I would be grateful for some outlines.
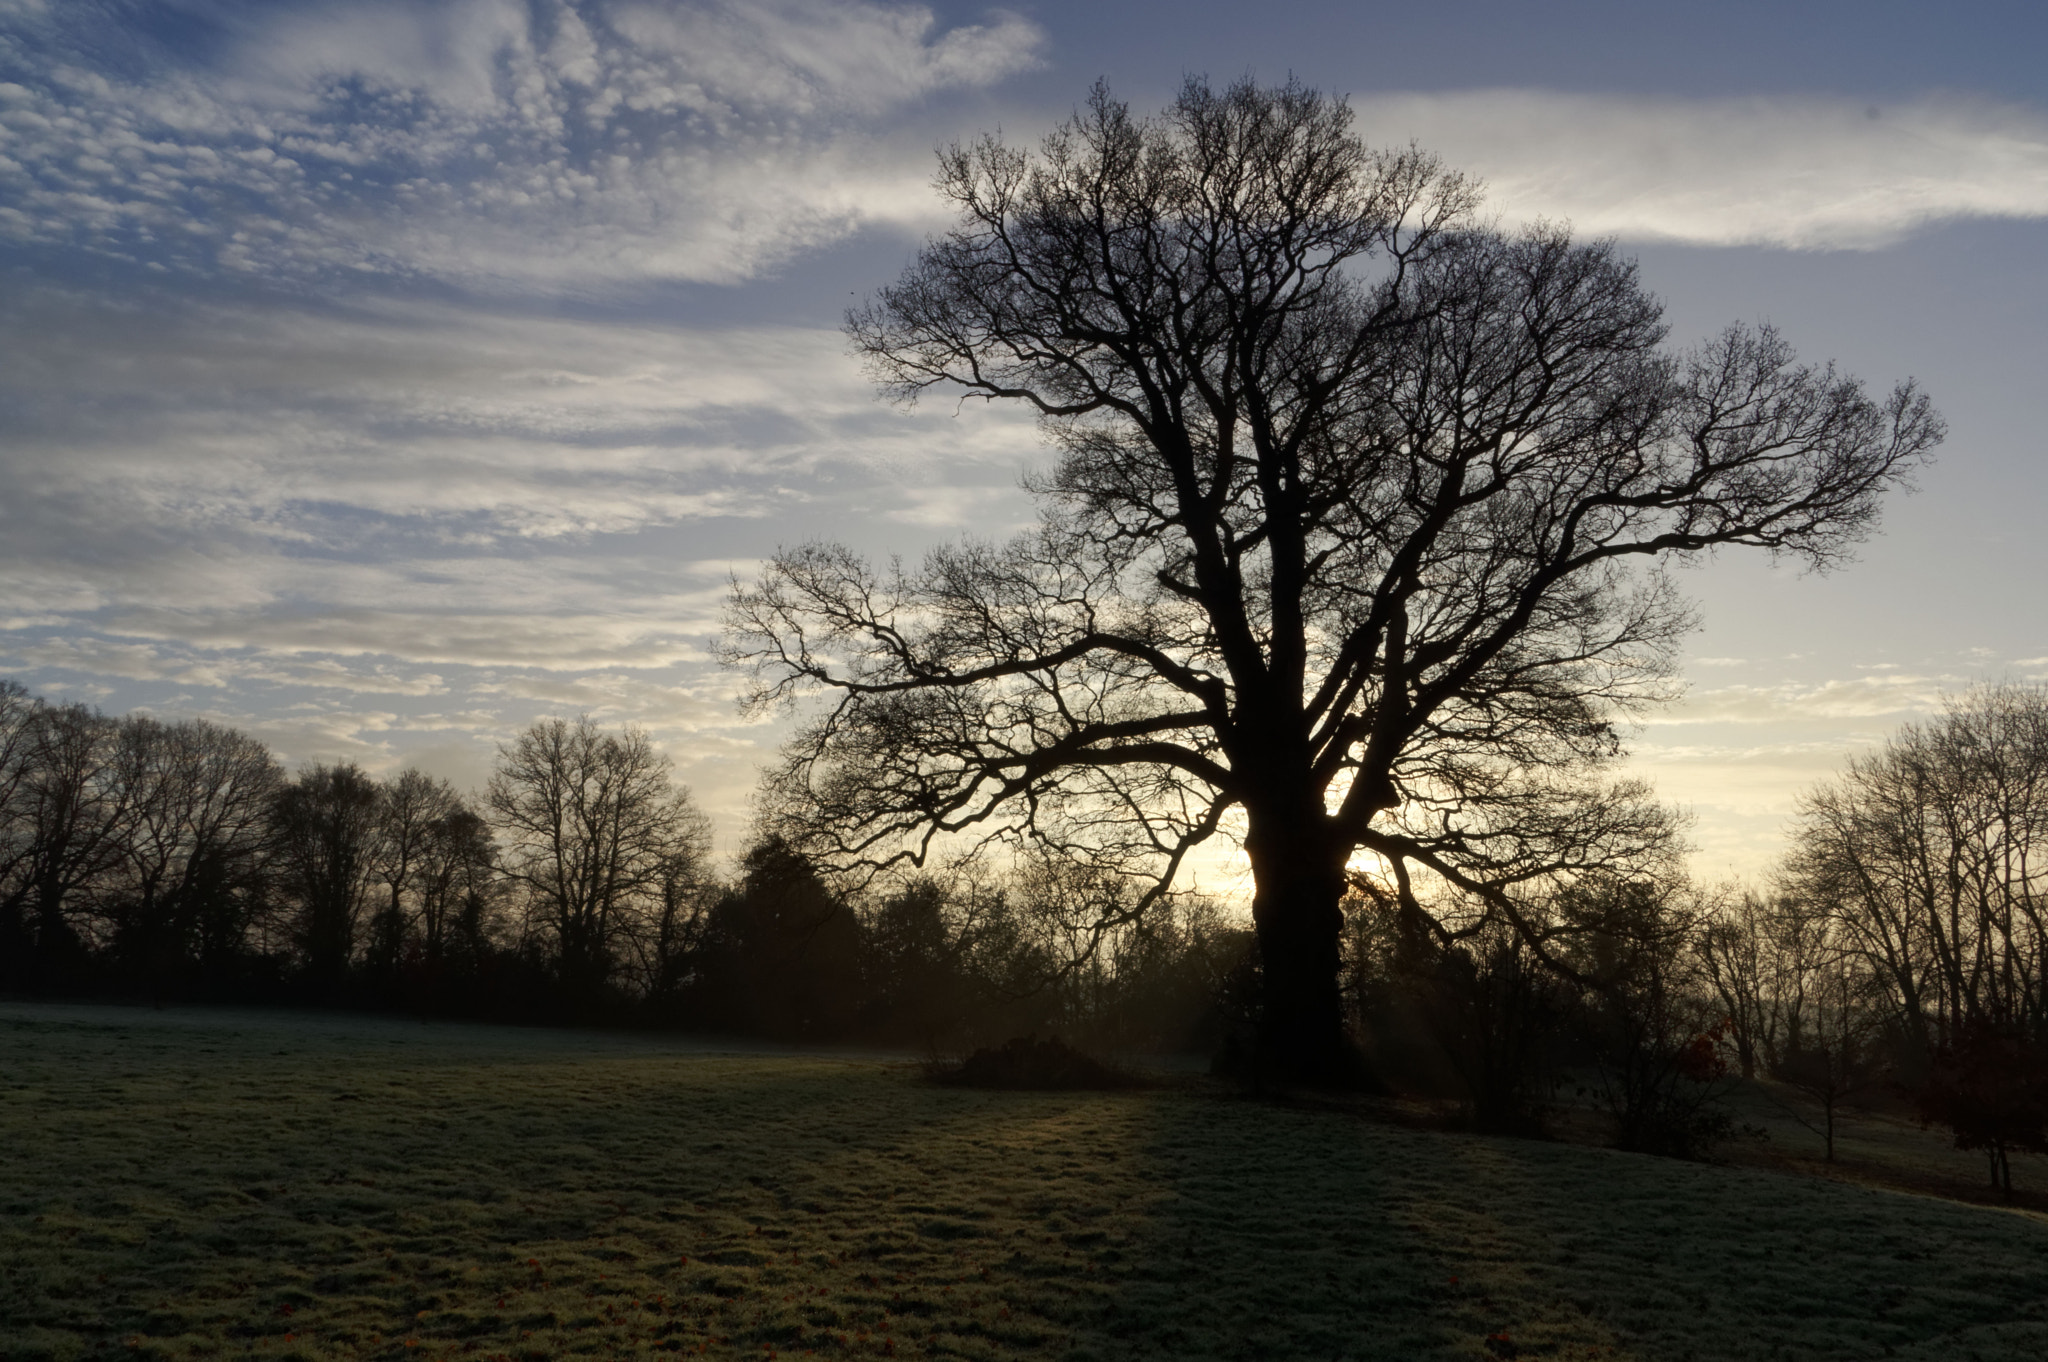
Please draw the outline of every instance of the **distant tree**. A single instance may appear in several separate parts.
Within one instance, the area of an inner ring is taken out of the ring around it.
[[[673,784],[670,763],[638,728],[611,735],[584,717],[538,721],[502,747],[487,795],[491,817],[503,841],[503,872],[520,888],[553,953],[563,987],[577,1000],[592,1001],[612,982],[634,938],[658,924],[680,867],[700,867],[709,853],[709,826],[686,790]]]
[[[265,863],[282,773],[265,746],[247,735],[199,719],[166,724],[142,714],[121,719],[110,777],[120,786],[124,816],[117,862],[97,889],[102,911],[111,923],[110,952],[127,974],[159,993],[194,971],[225,972],[245,952],[247,928],[263,905]]]
[[[1813,1100],[1821,1108],[1818,1122],[1796,1117],[1822,1138],[1827,1162],[1835,1162],[1838,1116],[1843,1105],[1871,1092],[1885,1074],[1879,1050],[1880,1014],[1870,1003],[1867,974],[1849,957],[1838,953],[1813,970],[1798,1015],[1799,1023],[1773,1067],[1773,1075]]]
[[[1982,1151],[1986,1156],[1992,1185],[2010,1198],[2013,1190],[2010,1155],[2014,1152],[2048,1153],[2048,1044],[2012,1024],[1977,1017],[1966,1020],[1936,1046],[1928,1079],[1917,1097],[1923,1122],[1949,1127],[1958,1149]]]
[[[1524,937],[1504,923],[1493,922],[1476,935],[1443,946],[1424,937],[1404,979],[1423,1018],[1461,1082],[1471,1123],[1479,1130],[1515,1134],[1540,1132],[1554,1089],[1560,1034],[1567,1018],[1564,989]],[[1634,1137],[1626,1120],[1624,1142]]]
[[[1595,1093],[1615,1121],[1616,1141],[1620,1148],[1685,1157],[1696,1156],[1735,1130],[1734,1122],[1721,1103],[1728,1069],[1722,1054],[1729,1026],[1696,976],[1695,940],[1701,925],[1700,907],[1684,886],[1590,877],[1562,891],[1555,908],[1565,968],[1583,989],[1582,1015],[1597,1074]]]
[[[454,960],[467,971],[473,971],[489,946],[497,899],[496,846],[484,816],[459,801],[426,825],[417,871],[417,926],[422,953],[429,968],[437,970]]]
[[[789,1039],[821,1040],[842,1038],[855,1027],[861,1003],[861,932],[855,913],[805,859],[772,837],[751,847],[742,862],[742,879],[712,909],[697,962],[699,1015],[719,1027]]]
[[[673,1013],[683,1005],[682,995],[699,960],[719,886],[700,845],[668,859],[661,868],[649,909],[629,937],[635,988],[655,1006],[656,1014]]]
[[[1726,894],[1700,932],[1698,948],[1702,968],[1729,1026],[1742,1078],[1751,1079],[1774,1063],[1782,1025],[1781,989],[1787,980],[1784,917],[1767,899],[1752,892],[1739,891]]]
[[[424,945],[417,928],[430,927],[431,907],[420,902],[431,858],[450,818],[462,808],[461,798],[449,783],[411,768],[380,784],[378,810],[378,832],[371,872],[381,899],[375,910],[371,933],[373,970],[387,979],[394,979],[408,944]]]
[[[21,794],[24,834],[8,896],[21,906],[8,910],[24,917],[29,941],[42,974],[60,978],[83,967],[88,941],[79,929],[80,894],[119,862],[128,811],[126,788],[112,775],[119,726],[89,705],[36,705],[30,715]]]
[[[1037,842],[1149,881],[1128,903],[1147,905],[1196,846],[1221,830],[1239,838],[1250,860],[1265,993],[1259,1042],[1269,1067],[1312,1076],[1350,1072],[1338,978],[1346,870],[1360,851],[1409,875],[1438,877],[1514,919],[1518,886],[1627,863],[1670,830],[1640,787],[1608,783],[1616,714],[1653,699],[1691,616],[1659,567],[1729,545],[1830,564],[1875,523],[1882,496],[1942,438],[1941,422],[1909,384],[1878,400],[1829,367],[1802,366],[1776,332],[1734,328],[1691,352],[1667,352],[1660,308],[1610,242],[1576,243],[1556,225],[1505,233],[1484,224],[1474,187],[1423,153],[1366,151],[1342,102],[1297,86],[1215,88],[1193,79],[1161,118],[1136,118],[1102,88],[1034,154],[990,138],[940,154],[938,187],[960,218],[847,325],[887,392],[1015,403],[1039,416],[1060,460],[1029,484],[1042,503],[1040,527],[1007,544],[963,543],[881,571],[835,545],[786,549],[732,599],[726,657],[755,670],[754,704],[836,696],[793,740],[772,779],[778,834],[822,863],[867,872],[971,844]]]
[[[1095,1034],[1101,1047],[1126,1051],[1182,1050],[1219,1041],[1225,1020],[1222,993],[1245,948],[1244,933],[1234,928],[1211,899],[1182,895],[1155,908],[1114,938],[1109,955],[1113,981],[1112,1010]]]
[[[36,843],[32,788],[40,702],[15,681],[0,679],[0,981],[10,981],[26,967],[34,938],[26,914],[29,895],[27,870]]]
[[[374,886],[381,833],[381,801],[378,783],[353,763],[311,765],[279,790],[273,802],[273,827],[279,880],[292,909],[291,932],[308,980],[316,994],[331,994],[342,986],[360,944],[360,923]]]
[[[1843,775],[1805,798],[1786,871],[1786,886],[1814,913],[1828,918],[1874,978],[1895,1029],[1923,1054],[1979,1024],[2038,1032],[2048,1028],[2048,687],[1998,685],[1952,699],[1936,721],[1905,726],[1877,752],[1852,759]]]
[[[882,896],[868,916],[862,977],[871,1024],[881,1031],[934,1049],[959,1035],[965,1024],[970,1004],[966,954],[971,930],[964,920],[973,910],[973,898],[935,875],[915,875]]]

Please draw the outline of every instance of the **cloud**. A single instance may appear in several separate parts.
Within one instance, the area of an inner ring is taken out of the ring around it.
[[[921,223],[930,216],[929,139],[878,126],[882,117],[949,90],[987,86],[1036,63],[1042,34],[1016,15],[944,29],[926,8],[845,0],[702,0],[693,4],[547,0],[389,0],[313,9],[269,6],[229,18],[231,39],[203,63],[167,49],[141,54],[126,75],[102,57],[107,16],[86,5],[25,17],[0,37],[0,240],[94,252],[145,266],[217,276],[325,280],[358,287],[366,278],[426,276],[494,288],[599,288],[638,278],[735,281],[871,223]]]
[[[975,130],[927,103],[952,91],[985,90],[1040,62],[1045,35],[1026,19],[997,10],[984,23],[944,26],[925,7],[858,0],[519,0],[362,0],[349,5],[246,7],[219,19],[228,35],[198,58],[126,32],[129,59],[111,61],[103,32],[117,21],[90,4],[22,12],[0,27],[0,237],[21,247],[88,252],[148,269],[218,278],[316,283],[336,292],[421,278],[503,293],[616,292],[640,281],[742,281],[867,227],[931,228],[943,214],[929,187],[931,142]],[[1511,89],[1356,97],[1362,130],[1377,142],[1419,141],[1490,183],[1494,208],[1511,218],[1565,217],[1586,232],[1714,245],[1874,248],[1948,218],[2048,215],[2048,113],[2027,105],[1935,96],[1881,107],[1831,98],[1666,99]]]
[[[536,703],[557,714],[585,714],[605,723],[631,723],[669,732],[697,734],[709,731],[758,726],[758,721],[737,719],[731,687],[719,673],[699,674],[681,685],[615,672],[523,674],[475,686],[477,694],[507,696]]]
[[[673,660],[715,629],[726,564],[788,539],[904,520],[941,535],[971,516],[1022,504],[1015,473],[1038,449],[1032,423],[1010,412],[902,413],[878,406],[836,331],[795,327],[682,327],[513,315],[443,304],[384,304],[341,313],[173,299],[113,302],[63,289],[28,289],[0,302],[0,586],[21,625],[85,616],[148,636],[449,661],[590,665],[603,658]],[[708,523],[752,523],[744,553],[712,557],[642,540]],[[556,650],[523,624],[491,623],[502,616],[561,631]]]
[[[2031,106],[1954,97],[1929,97],[1881,107],[1837,98],[1658,99],[1524,90],[1368,95],[1352,100],[1364,134],[1381,143],[1417,142],[1488,183],[1490,206],[1512,218],[1567,218],[1581,233],[1714,246],[1869,249],[1890,244],[1929,224],[1966,217],[2025,218],[2048,216],[2048,112]]]
[[[1722,723],[1749,724],[1903,717],[1938,712],[1943,696],[1967,685],[1967,678],[1954,675],[1928,676],[1886,671],[1858,677],[1807,682],[1790,682],[1773,686],[1733,685],[1692,691],[1676,704],[1645,715],[1639,722],[1650,728],[1682,724]]]
[[[449,689],[440,675],[381,664],[350,665],[334,657],[294,659],[255,655],[233,655],[177,643],[140,642],[91,636],[56,636],[13,645],[0,635],[0,656],[11,666],[198,686],[217,689],[256,683],[292,688],[364,694],[423,696],[445,694]]]
[[[1040,455],[1032,422],[1005,412],[881,408],[830,326],[715,324],[690,312],[709,291],[670,284],[763,282],[788,262],[870,228],[925,231],[943,210],[929,188],[932,142],[977,131],[979,97],[1039,61],[1046,39],[1030,21],[994,10],[980,23],[944,23],[922,6],[851,0],[406,0],[160,7],[176,23],[132,23],[150,4],[0,0],[0,252],[0,530],[0,664],[45,689],[240,724],[294,759],[351,757],[382,771],[423,754],[472,780],[496,743],[542,712],[644,722],[732,827],[776,727],[740,721],[704,645],[718,627],[726,571],[781,543],[830,534],[882,553],[1018,520],[1017,469]],[[1501,212],[1571,217],[1581,230],[1717,245],[1872,247],[1944,218],[2048,213],[2048,117],[2031,107],[1932,98],[1879,109],[1837,100],[1688,101],[1491,91],[1360,97],[1361,129],[1378,142],[1416,138],[1488,179]],[[1897,675],[1712,689],[1653,719],[1642,753],[1733,808],[1762,809],[1764,784],[1937,703],[1942,677]],[[1829,735],[1810,751],[1743,741],[1770,726]],[[1011,110],[1010,135],[1024,142],[1064,109]]]

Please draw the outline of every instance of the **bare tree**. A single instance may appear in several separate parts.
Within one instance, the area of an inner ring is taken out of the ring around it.
[[[1842,1106],[1869,1092],[1883,1073],[1876,1045],[1882,1012],[1872,1004],[1870,975],[1857,958],[1830,939],[1820,943],[1823,956],[1802,974],[1797,1021],[1774,1068],[1774,1075],[1815,1102],[1821,1110],[1817,1121],[1794,1111],[1794,1118],[1823,1139],[1825,1160],[1835,1162],[1838,1116]]]
[[[496,847],[487,821],[477,812],[459,801],[426,827],[417,874],[417,926],[423,956],[431,968],[438,968],[452,958],[473,969],[489,943],[497,900]]]
[[[665,898],[682,865],[700,865],[708,854],[708,824],[685,790],[671,782],[670,763],[638,728],[608,735],[584,717],[538,721],[503,747],[488,792],[488,806],[505,843],[505,871],[524,891],[556,954],[563,982],[573,994],[596,995],[613,977],[632,938],[659,923]]]
[[[1771,903],[1750,891],[1727,893],[1699,933],[1697,945],[1702,971],[1728,1021],[1743,1079],[1754,1079],[1760,1067],[1768,1069],[1775,1053],[1781,1020],[1779,1010],[1780,953],[1776,949],[1775,917]]]
[[[1989,687],[1950,701],[1945,715],[1926,725],[1907,725],[1878,752],[1852,760],[1845,774],[1805,799],[1786,881],[1812,909],[1838,921],[1849,947],[1873,970],[1900,1030],[1924,1046],[1938,1045],[1970,1022],[2032,1030],[2048,1024],[2048,690],[2037,687]]]
[[[1343,103],[1302,87],[1215,89],[1196,79],[1160,118],[1138,119],[1102,89],[1034,154],[990,138],[941,153],[937,186],[961,216],[892,286],[849,315],[848,334],[893,397],[939,394],[1020,404],[1040,417],[1060,459],[1029,484],[1042,500],[1040,528],[1007,544],[964,543],[882,571],[826,544],[783,551],[731,603],[727,659],[754,669],[753,704],[836,696],[790,746],[771,782],[780,833],[808,854],[856,871],[923,860],[949,843],[1034,840],[1150,879],[1127,903],[1142,912],[1199,842],[1228,830],[1249,854],[1265,983],[1260,1042],[1268,1062],[1311,1075],[1346,1070],[1338,976],[1346,868],[1362,850],[1398,881],[1436,875],[1513,917],[1519,886],[1630,862],[1670,834],[1643,788],[1605,783],[1617,715],[1656,698],[1689,612],[1657,568],[1675,556],[1739,545],[1828,565],[1876,522],[1881,497],[1941,439],[1941,422],[1909,383],[1880,400],[1828,367],[1801,366],[1775,331],[1732,329],[1690,352],[1666,352],[1659,306],[1610,242],[1577,243],[1554,225],[1503,234],[1481,223],[1476,189],[1423,153],[1366,151]]]
[[[1596,1061],[1596,1095],[1615,1119],[1617,1142],[1622,1148],[1694,1156],[1733,1131],[1733,1120],[1720,1104],[1726,1070],[1722,1054],[1728,1026],[1697,974],[1703,910],[1698,894],[1682,884],[1608,881],[1588,877],[1561,893],[1555,908],[1565,930],[1559,938],[1571,958],[1571,972],[1586,984],[1585,1020]]]
[[[444,830],[448,818],[461,807],[461,798],[449,783],[410,768],[381,784],[379,804],[379,830],[372,870],[383,900],[377,910],[372,931],[377,968],[388,975],[394,973],[424,909],[419,900],[436,842]]]
[[[263,744],[239,732],[199,720],[166,724],[142,714],[121,720],[110,776],[120,786],[124,821],[118,840],[120,856],[96,895],[113,929],[110,945],[117,957],[160,989],[191,963],[221,964],[245,948],[244,933],[259,904],[261,872],[282,772]]]
[[[128,792],[112,774],[117,735],[116,722],[87,705],[37,705],[31,714],[21,795],[27,835],[8,894],[17,905],[9,914],[23,914],[33,948],[46,965],[60,968],[89,944],[79,928],[79,893],[116,864],[121,854]]]
[[[0,980],[10,977],[25,961],[33,941],[25,914],[28,896],[26,871],[35,843],[31,784],[40,702],[16,682],[0,679]]]
[[[357,952],[361,916],[373,885],[380,830],[380,792],[377,783],[353,763],[312,765],[279,791],[272,805],[277,857],[282,881],[296,908],[293,931],[308,977],[317,990],[331,990],[341,983]]]

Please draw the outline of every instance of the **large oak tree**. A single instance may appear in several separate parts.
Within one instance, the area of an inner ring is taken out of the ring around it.
[[[1025,837],[1167,882],[1193,847],[1219,831],[1239,837],[1251,863],[1265,993],[1260,1047],[1271,1064],[1322,1074],[1344,1064],[1338,979],[1341,893],[1361,851],[1412,908],[1419,877],[1516,912],[1517,886],[1638,856],[1670,836],[1670,824],[1641,787],[1604,782],[1618,713],[1658,697],[1689,612],[1660,571],[1673,557],[1744,545],[1826,566],[1874,523],[1883,493],[1939,442],[1940,421],[1909,383],[1878,400],[1829,367],[1803,366],[1770,328],[1733,328],[1692,351],[1668,351],[1659,306],[1611,242],[1576,242],[1557,225],[1502,231],[1480,218],[1477,189],[1423,152],[1367,150],[1342,102],[1304,88],[1191,83],[1159,118],[1136,118],[1103,89],[1034,152],[991,138],[940,153],[938,187],[960,215],[889,288],[849,314],[848,333],[889,394],[1019,403],[1038,415],[1059,459],[1031,483],[1043,506],[1039,528],[1006,544],[963,542],[882,570],[831,544],[785,550],[733,597],[727,655],[754,670],[757,704],[828,693],[770,778],[779,831],[804,851],[869,870],[965,843]]]

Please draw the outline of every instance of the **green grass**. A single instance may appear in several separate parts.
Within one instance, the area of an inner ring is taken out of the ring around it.
[[[1488,1335],[1505,1334],[1525,1358],[2037,1358],[2048,1355],[2048,1223],[2029,1215],[1755,1169],[1677,1163],[1588,1148],[1442,1134],[1244,1100],[1199,1084],[1140,1093],[1000,1094],[933,1088],[886,1059],[708,1052],[680,1041],[270,1014],[0,1006],[0,1353],[6,1357],[595,1358],[672,1355],[870,1357],[1489,1358]]]

